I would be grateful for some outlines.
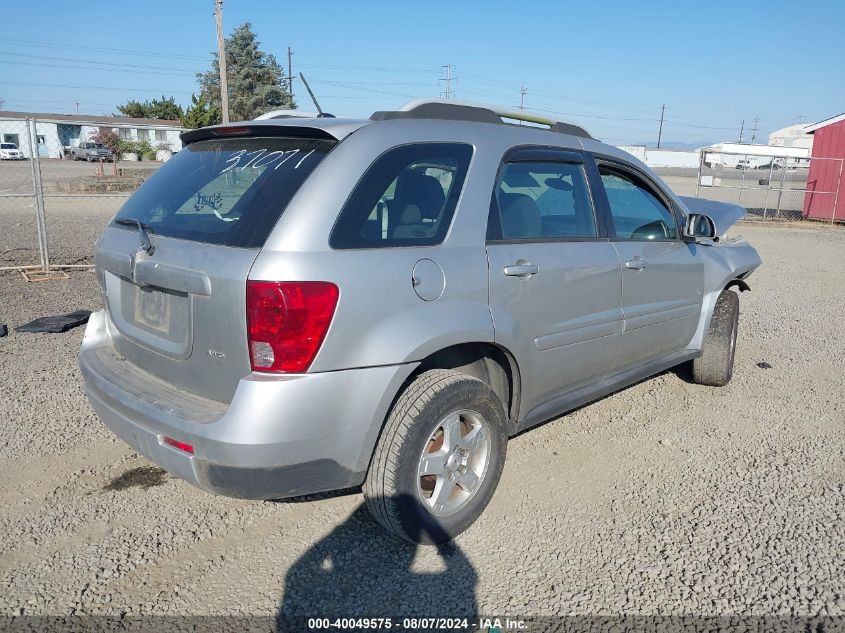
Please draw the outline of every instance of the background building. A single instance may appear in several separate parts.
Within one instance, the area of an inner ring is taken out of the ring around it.
[[[807,132],[808,124],[804,123],[790,126],[772,132],[769,136],[769,145],[783,147],[798,147],[811,150],[813,145],[813,135]]]
[[[116,130],[120,137],[126,140],[139,141],[147,140],[155,148],[164,144],[174,153],[183,147],[179,136],[183,129],[179,121],[102,116],[0,111],[0,127],[2,141],[15,143],[27,157],[31,157],[31,149],[27,144],[26,119],[34,119],[36,123],[36,134],[39,156],[46,158],[58,158],[61,150],[77,146],[82,142],[86,142],[101,127]]]

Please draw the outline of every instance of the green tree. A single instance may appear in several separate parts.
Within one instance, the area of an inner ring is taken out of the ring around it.
[[[226,38],[224,48],[226,56],[230,120],[235,121],[250,120],[263,113],[275,109],[296,108],[288,88],[287,79],[283,70],[273,55],[260,50],[256,34],[252,31],[251,24],[247,22],[235,29],[230,37]],[[211,103],[220,104],[219,59],[215,52],[211,70],[197,74],[201,94]]]
[[[180,120],[184,113],[180,105],[177,104],[174,97],[166,97],[162,95],[161,99],[155,99],[142,102],[135,100],[131,100],[117,107],[120,114],[116,116],[123,116],[135,118],[144,118],[168,120]]]
[[[181,121],[184,127],[193,129],[221,123],[221,114],[219,106],[211,103],[207,97],[202,93],[198,96],[192,94],[192,102],[190,107],[186,109]]]

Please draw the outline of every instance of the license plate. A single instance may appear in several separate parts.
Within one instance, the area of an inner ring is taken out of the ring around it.
[[[150,289],[139,288],[137,298],[135,310],[135,318],[136,322],[158,331],[166,333],[169,332],[170,326],[171,303],[169,295],[163,292]]]

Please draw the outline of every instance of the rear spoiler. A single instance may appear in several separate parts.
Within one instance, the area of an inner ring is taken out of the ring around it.
[[[336,141],[340,140],[324,129],[318,127],[269,124],[250,121],[242,123],[220,125],[188,130],[180,135],[183,144],[187,145],[198,141],[219,138],[254,136],[270,136],[307,138]]]
[[[701,214],[706,215],[714,221],[717,235],[724,235],[728,229],[745,216],[747,212],[746,208],[736,204],[709,200],[695,197],[678,196],[689,212],[696,214]]]

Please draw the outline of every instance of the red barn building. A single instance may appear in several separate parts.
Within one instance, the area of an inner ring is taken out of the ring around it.
[[[806,218],[845,222],[845,155],[845,113],[806,127],[805,131],[814,135],[810,164],[802,215]]]

